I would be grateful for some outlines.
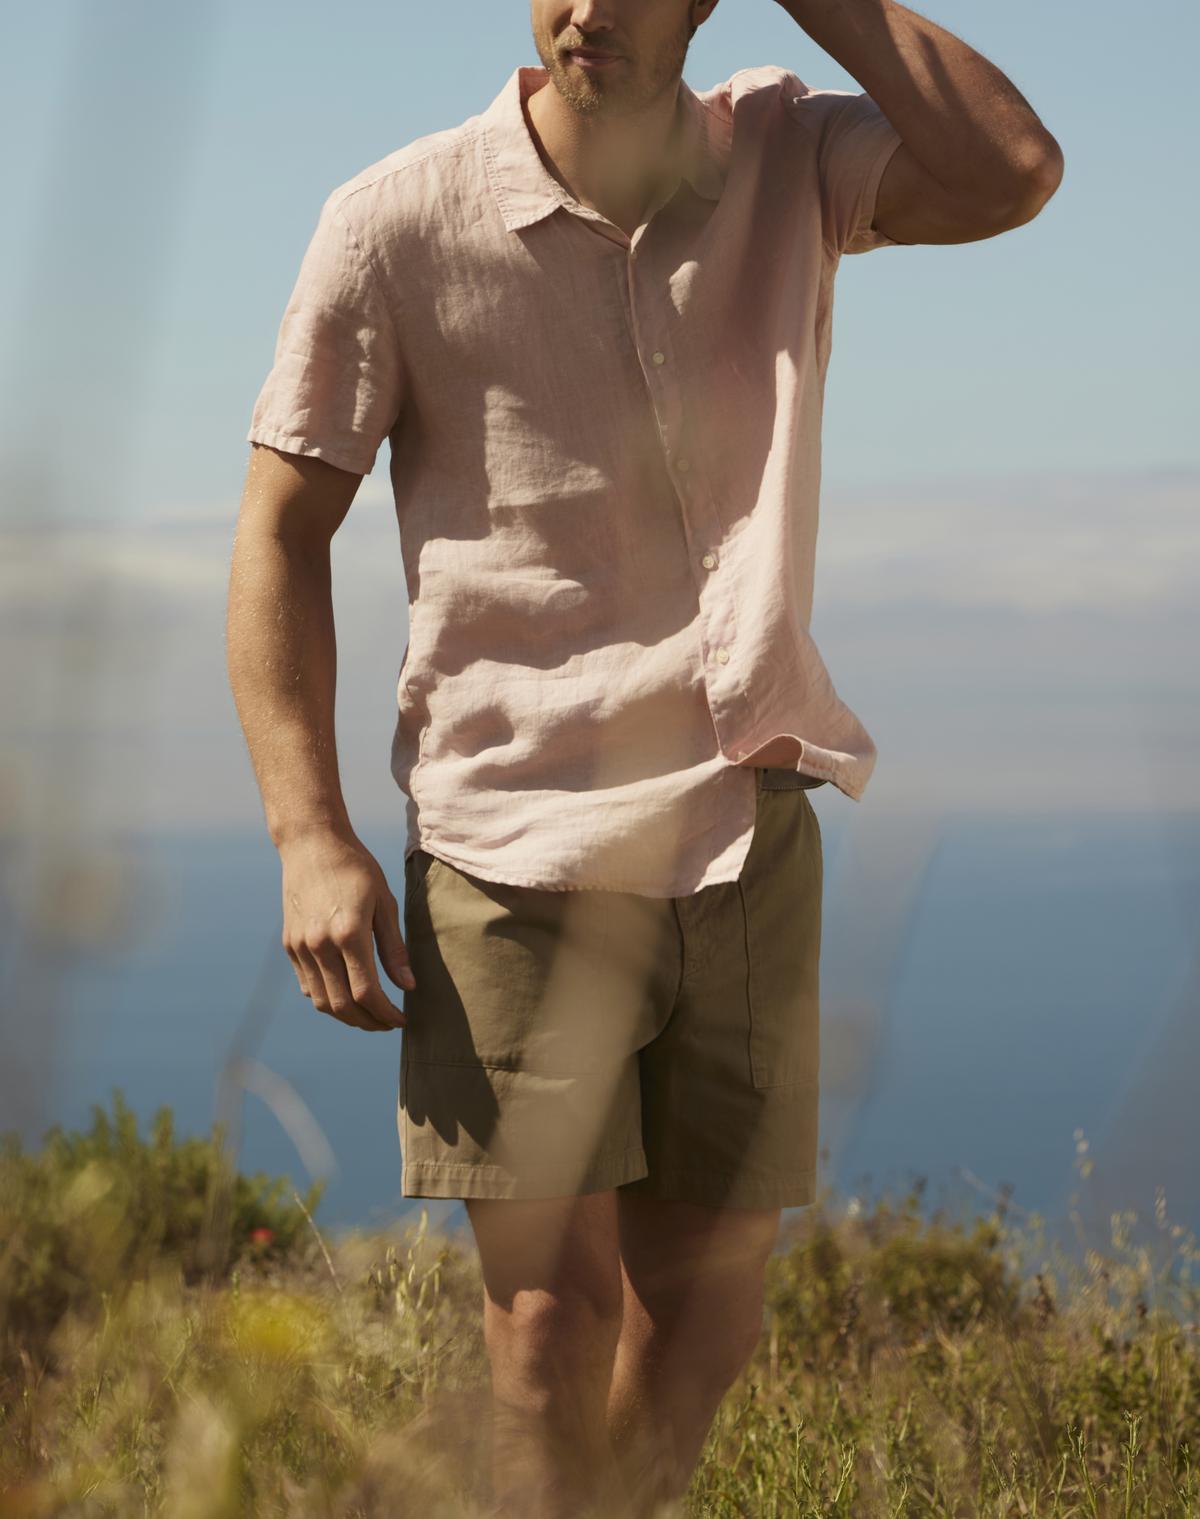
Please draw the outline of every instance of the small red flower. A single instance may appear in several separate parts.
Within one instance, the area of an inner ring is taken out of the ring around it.
[[[274,1232],[269,1227],[261,1226],[251,1230],[249,1237],[253,1243],[265,1245],[271,1243],[274,1237]]]

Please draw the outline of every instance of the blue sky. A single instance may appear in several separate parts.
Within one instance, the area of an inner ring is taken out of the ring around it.
[[[1139,776],[1145,807],[1192,806],[1198,691],[1186,650],[1197,634],[1196,222],[1192,65],[1200,35],[1196,6],[1169,0],[1138,10],[1111,0],[1073,11],[1025,0],[926,9],[1006,70],[1064,147],[1062,189],[1036,221],[1000,238],[962,246],[887,249],[845,260],[839,273],[825,419],[822,519],[814,630],[838,686],[880,745],[872,800],[956,807],[1102,807],[1117,774]],[[228,554],[246,460],[249,411],[268,368],[281,313],[322,200],[334,186],[396,147],[484,110],[518,64],[535,62],[527,4],[281,3],[171,5],[64,0],[6,9],[1,24],[7,237],[0,241],[0,389],[5,467],[4,674],[43,671],[5,746],[16,787],[32,785],[67,730],[104,816],[132,821],[258,819],[259,813],[225,680],[222,625]],[[406,613],[383,451],[334,547],[342,670],[338,712],[351,793],[370,816],[399,816],[386,762]],[[772,0],[724,0],[694,39],[684,77],[701,89],[748,65],[783,64],[817,87],[858,87]],[[92,619],[92,664],[63,666],[65,613]]]
[[[236,488],[243,463],[237,446],[300,255],[324,194],[361,167],[415,137],[455,124],[488,104],[517,63],[534,63],[527,4],[289,3],[165,5],[60,0],[49,6],[7,7],[3,24],[7,116],[27,129],[4,132],[10,234],[0,251],[8,386],[55,389],[54,421],[72,420],[73,444],[115,440],[136,457],[136,510],[163,491],[218,495]],[[1059,194],[1037,221],[1002,238],[948,248],[889,249],[843,264],[826,442],[831,477],[886,481],[903,475],[1033,468],[1122,470],[1196,463],[1195,427],[1187,437],[1198,317],[1190,277],[1198,212],[1187,188],[1197,145],[1189,71],[1200,41],[1200,12],[1179,0],[1135,11],[1113,0],[1075,11],[1027,0],[926,9],[1006,70],[1062,143],[1068,168]],[[699,89],[744,66],[778,62],[818,86],[857,87],[774,0],[723,0],[695,38],[684,74]]]

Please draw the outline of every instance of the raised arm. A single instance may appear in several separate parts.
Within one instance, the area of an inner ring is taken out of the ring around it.
[[[227,664],[233,694],[261,794],[267,826],[283,865],[283,941],[302,991],[318,1009],[360,1029],[383,1030],[403,1025],[404,1015],[385,995],[375,969],[375,943],[388,976],[401,987],[414,985],[401,932],[398,906],[379,865],[353,831],[341,789],[335,739],[336,645],[331,590],[330,542],[350,507],[362,477],[321,460],[256,444],[252,449],[232,553],[227,619]]]
[[[889,158],[878,185],[872,225],[887,238],[902,243],[953,243],[983,239],[1014,228],[1034,218],[1058,188],[1064,168],[1061,148],[1030,105],[1003,72],[967,43],[895,0],[777,0],[796,22],[860,83],[868,99],[854,103],[836,125],[853,131],[866,106],[879,109],[901,140]]]

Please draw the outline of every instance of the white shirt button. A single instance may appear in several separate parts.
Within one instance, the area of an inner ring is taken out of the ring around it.
[[[652,355],[652,360],[655,365],[660,365],[660,366],[666,362],[665,355],[660,351],[655,351]]]
[[[727,648],[721,647],[716,652],[716,657],[719,663],[723,664],[727,664],[730,658],[730,654]]]
[[[711,569],[715,568],[717,561],[716,557],[713,553],[709,552],[702,557],[702,565],[707,569]]]
[[[686,457],[678,459],[677,464],[677,469],[682,473],[686,473],[690,468],[690,462]]]

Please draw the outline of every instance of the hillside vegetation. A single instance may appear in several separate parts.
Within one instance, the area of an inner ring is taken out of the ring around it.
[[[225,1163],[221,1136],[179,1139],[164,1108],[144,1138],[119,1093],[86,1134],[53,1130],[34,1154],[7,1136],[0,1152],[0,1517],[169,1515],[169,1519],[300,1516],[304,1519],[462,1519],[486,1513],[488,1380],[479,1325],[480,1279],[468,1238],[434,1235],[424,1219],[401,1232],[326,1238],[318,1225],[320,1187],[298,1196],[283,1178],[237,1176]],[[1130,1241],[1131,1214],[1113,1218],[1111,1245],[1075,1265],[998,1211],[966,1225],[921,1221],[919,1187],[905,1199],[856,1213],[827,1199],[789,1218],[769,1272],[764,1332],[753,1363],[724,1402],[681,1516],[831,1519],[964,1519],[968,1516],[1112,1519],[1200,1519],[1200,1310],[1191,1276],[1196,1241],[1157,1210],[1158,1253]]]

